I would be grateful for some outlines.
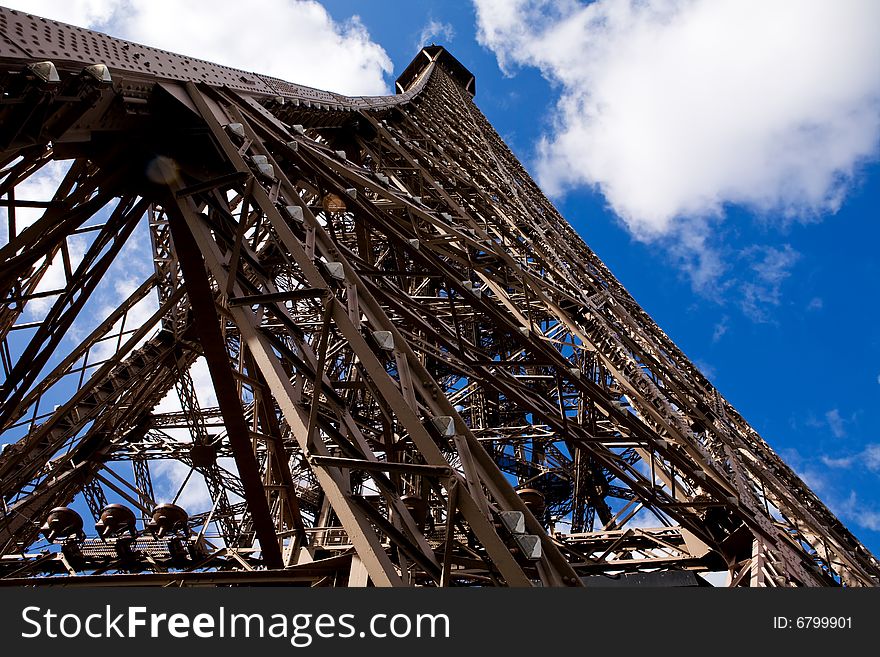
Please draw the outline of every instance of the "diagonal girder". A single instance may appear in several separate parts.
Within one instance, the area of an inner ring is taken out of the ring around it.
[[[725,570],[736,586],[877,585],[879,564],[651,320],[546,199],[473,102],[474,77],[441,46],[427,47],[401,77],[395,97],[350,98],[164,53],[129,44],[129,57],[109,64],[114,83],[103,85],[80,72],[90,61],[65,26],[1,8],[0,78],[7,103],[0,105],[0,204],[10,236],[0,248],[0,353],[4,452],[0,456],[2,580],[125,583],[295,582],[316,585],[580,585],[580,577],[652,570]],[[50,537],[39,532],[54,506],[97,516],[112,501],[137,509],[135,524],[127,535]],[[58,51],[59,84],[41,81],[25,67],[37,58],[30,36]],[[155,533],[163,502],[191,506],[168,536]],[[32,190],[62,158],[72,163],[41,199]],[[134,275],[134,288],[112,291],[121,263]],[[143,271],[135,244],[148,229],[151,254]],[[113,38],[89,33],[110,50]],[[211,383],[198,378],[204,362]]]

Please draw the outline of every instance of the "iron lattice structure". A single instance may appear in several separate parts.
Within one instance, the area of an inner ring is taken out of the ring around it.
[[[474,77],[440,46],[425,47],[398,80],[394,97],[346,97],[200,61],[0,8],[0,205],[6,217],[6,240],[0,251],[2,370],[0,409],[4,447],[0,460],[0,582],[19,584],[287,584],[321,586],[576,586],[607,581],[695,584],[699,572],[727,570],[731,586],[876,586],[879,564],[658,328],[548,201],[473,102]],[[181,487],[203,480],[210,501],[205,509],[184,509]],[[217,403],[199,397],[191,370],[204,358]],[[149,273],[138,279],[133,253],[148,251]],[[171,470],[188,473],[172,496],[167,490]],[[156,408],[163,399],[179,401],[169,413]],[[121,259],[129,285],[117,285]]]

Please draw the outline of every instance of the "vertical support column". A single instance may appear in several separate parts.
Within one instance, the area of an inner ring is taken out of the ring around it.
[[[186,214],[190,209],[181,206],[176,199],[170,199],[167,209],[170,214],[169,224],[193,312],[195,330],[200,339],[233,452],[236,464],[246,495],[246,500],[265,565],[270,568],[283,568],[283,561],[274,524],[249,436],[249,430],[229,362],[229,358],[220,328],[220,318],[217,313],[214,297],[198,245],[187,227]]]
[[[754,588],[767,586],[764,568],[766,560],[766,556],[764,553],[764,542],[756,536],[753,541],[752,556],[750,567],[750,587]]]
[[[361,558],[355,552],[352,556],[348,582],[348,587],[363,588],[367,586],[369,579],[368,572]]]

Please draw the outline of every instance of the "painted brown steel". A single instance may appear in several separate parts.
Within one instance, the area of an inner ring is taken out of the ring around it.
[[[261,479],[250,443],[248,428],[228,364],[226,349],[221,333],[210,284],[196,243],[187,226],[186,208],[177,206],[172,202],[166,206],[174,215],[171,220],[171,231],[188,291],[193,313],[195,330],[201,343],[216,393],[250,511],[266,565],[270,568],[280,568],[283,564],[274,526],[266,501]]]
[[[727,571],[732,586],[877,586],[879,564],[669,340],[551,205],[473,102],[474,76],[441,46],[426,47],[398,79],[398,95],[378,98],[347,97],[203,62],[0,7],[0,78],[10,102],[0,104],[0,206],[9,218],[9,242],[0,249],[5,306],[0,313],[0,363],[9,385],[0,409],[4,434],[19,439],[0,456],[3,552],[0,577],[11,582],[197,584],[264,582],[322,585],[437,585],[579,586],[583,577],[658,570]],[[47,555],[32,551],[39,523],[50,509],[80,500],[95,514],[113,494],[148,517],[157,498],[150,467],[170,459],[205,477],[213,508],[189,515],[189,529],[172,548],[138,538],[155,556],[141,560],[124,541],[105,545],[74,537]],[[65,356],[62,332],[85,312],[87,298],[128,235],[113,224],[136,220],[146,206],[155,273]],[[22,185],[60,158],[75,160],[52,198],[29,198]],[[82,277],[70,266],[72,238],[100,245],[118,234],[120,240]],[[189,367],[205,356],[220,409],[198,403]],[[39,288],[56,254],[66,267],[63,291]],[[160,309],[137,328],[134,306],[154,294]],[[154,405],[176,386],[182,412],[157,414]],[[50,60],[60,79],[49,83],[29,72],[28,64]],[[109,66],[112,84],[91,81],[81,70],[97,62]],[[57,298],[57,311],[22,322],[37,300]],[[100,227],[89,223],[115,199],[138,199],[139,205],[121,204]],[[42,407],[66,384],[73,389],[51,414]],[[88,361],[110,339],[117,346],[101,362]],[[110,466],[132,460],[130,480]],[[24,212],[40,213],[28,228],[17,218]],[[21,347],[21,331],[33,331],[32,347]],[[58,359],[46,375],[37,371],[50,357]],[[227,470],[219,462],[231,456],[238,466]],[[648,513],[663,527],[644,527]]]

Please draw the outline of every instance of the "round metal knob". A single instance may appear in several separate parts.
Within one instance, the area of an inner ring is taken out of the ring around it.
[[[187,512],[182,508],[173,504],[161,504],[154,509],[151,520],[146,527],[156,536],[160,537],[177,532],[188,532],[188,523],[189,518]]]
[[[120,504],[109,504],[102,511],[99,519],[95,526],[98,533],[101,538],[115,537],[127,532],[133,536],[137,533],[135,529],[136,519],[134,513],[128,508]]]
[[[412,516],[415,521],[420,527],[424,524],[427,517],[427,505],[425,501],[422,497],[410,495],[405,495],[400,498],[404,506]]]
[[[53,542],[57,539],[65,539],[75,536],[81,539],[85,537],[83,530],[83,519],[76,511],[68,507],[56,507],[51,510],[40,530],[48,540]]]
[[[545,499],[543,493],[537,489],[525,488],[517,491],[517,494],[525,505],[533,515],[540,519],[543,514],[545,507]]]

